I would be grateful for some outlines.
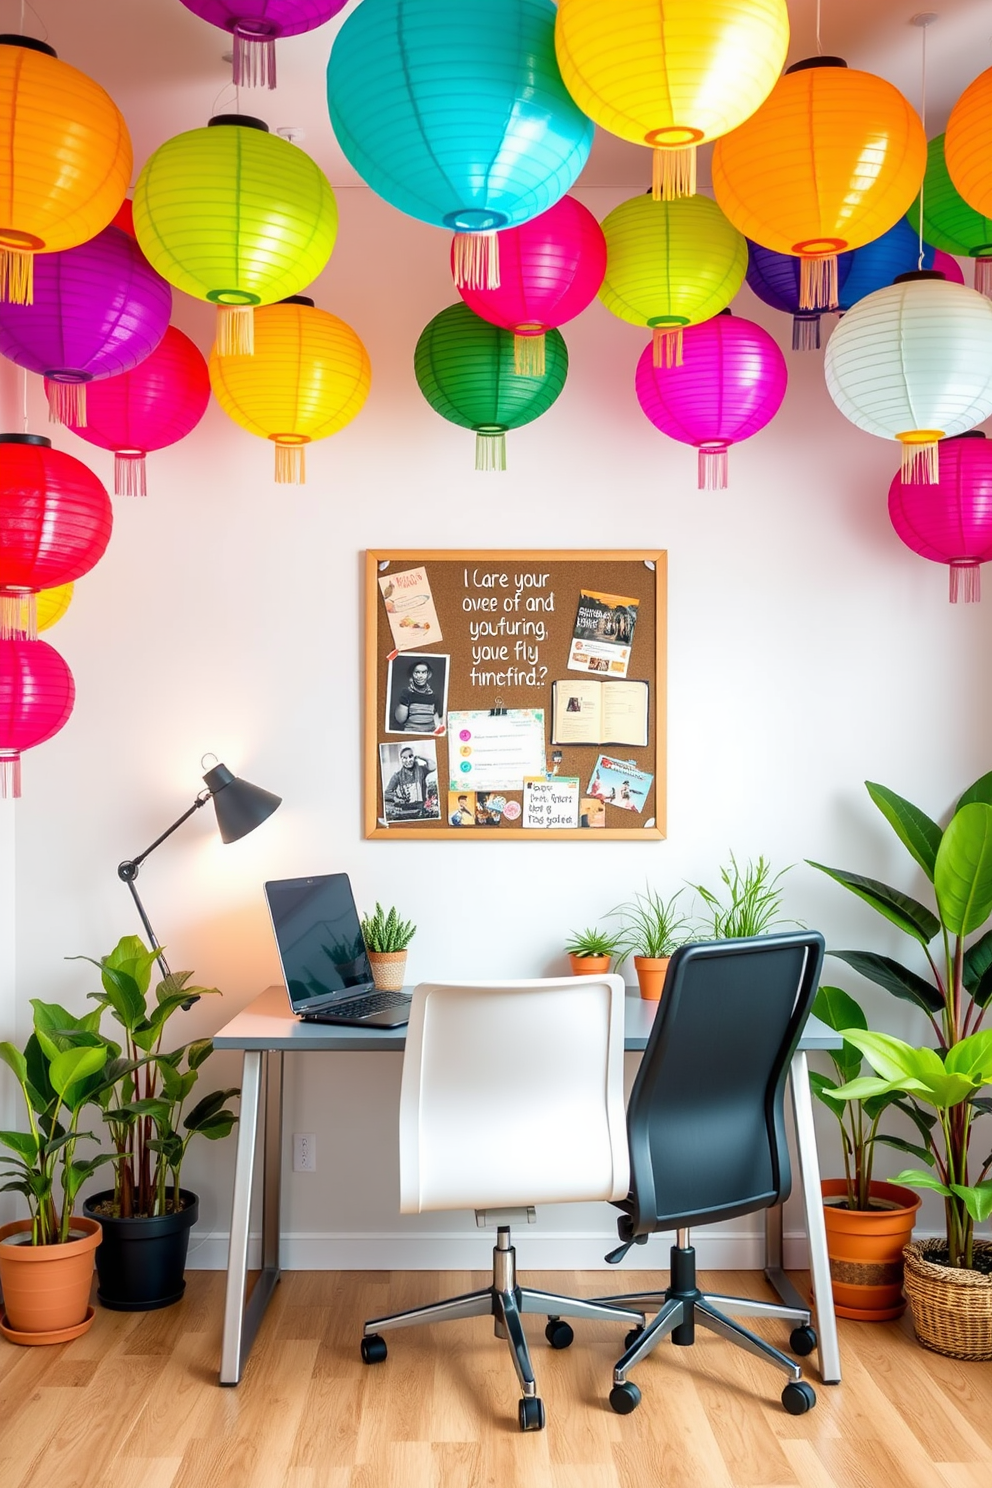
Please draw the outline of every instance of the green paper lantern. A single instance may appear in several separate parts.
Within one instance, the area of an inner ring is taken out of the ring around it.
[[[926,242],[943,251],[960,256],[972,256],[975,260],[975,289],[988,297],[992,297],[992,220],[971,207],[958,192],[951,179],[945,160],[944,135],[940,133],[928,143],[927,165],[923,187],[923,235]],[[919,232],[919,212],[920,200],[919,195],[906,215],[915,232]]]
[[[620,204],[601,223],[607,244],[607,270],[598,297],[611,313],[624,321],[653,330],[655,367],[682,365],[682,328],[710,319],[728,306],[744,281],[748,260],[747,239],[732,225],[716,202],[700,194],[669,201],[656,201],[647,193]]]
[[[482,320],[461,301],[436,315],[422,332],[415,351],[414,368],[419,388],[432,408],[449,422],[476,431],[476,470],[505,470],[505,431],[524,426],[542,415],[557,400],[566,380],[569,354],[559,330],[548,329],[545,340],[545,369],[543,375],[521,375],[515,371],[514,333]]]

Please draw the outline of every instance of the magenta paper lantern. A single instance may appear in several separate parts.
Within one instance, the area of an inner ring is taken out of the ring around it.
[[[961,284],[965,283],[964,274],[955,257],[944,251],[935,249],[932,269],[942,273],[947,281]]]
[[[236,86],[276,88],[275,42],[279,39],[312,31],[340,12],[348,0],[181,0],[187,9],[233,36],[233,81]]]
[[[180,441],[197,426],[206,411],[211,391],[206,361],[192,340],[171,325],[154,351],[132,371],[90,386],[86,426],[69,425],[84,441],[115,453],[114,494],[143,496],[147,494],[145,455]]]
[[[636,371],[636,392],[641,408],[650,421],[666,435],[698,448],[698,489],[726,488],[728,447],[757,433],[775,416],[783,400],[787,384],[787,370],[784,356],[774,339],[759,325],[724,310],[712,319],[684,328],[684,362],[671,367],[655,367],[652,344],[641,354]]]
[[[65,252],[35,255],[33,304],[0,304],[0,353],[24,368],[48,379],[50,411],[54,421],[78,426],[86,423],[86,384],[131,370],[154,350],[168,326],[172,307],[172,290],[147,262],[134,239],[117,227],[109,226],[88,242]]]
[[[545,371],[544,337],[547,330],[560,327],[583,311],[596,296],[605,276],[607,257],[606,240],[597,219],[581,203],[566,194],[549,209],[526,223],[500,233],[500,286],[493,288],[458,287],[462,299],[480,318],[514,333],[515,371],[522,376],[543,376]],[[451,249],[452,272],[455,277],[455,241]]]
[[[20,759],[22,751],[45,742],[62,728],[71,714],[75,693],[74,681],[68,666],[56,650],[46,642],[35,639],[0,639],[0,798],[19,797],[21,793]]]
[[[898,536],[907,547],[924,558],[949,565],[949,601],[979,602],[981,564],[992,559],[992,443],[979,430],[972,430],[939,443],[939,478],[936,484],[904,483],[899,473],[891,483],[888,500],[889,517]]]

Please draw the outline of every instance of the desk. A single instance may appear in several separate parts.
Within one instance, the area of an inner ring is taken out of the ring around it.
[[[243,1067],[220,1373],[221,1385],[238,1385],[255,1336],[280,1273],[280,1203],[282,1151],[282,1086],[285,1051],[403,1051],[407,1029],[377,1029],[304,1023],[291,1014],[283,986],[271,986],[213,1036],[215,1048],[243,1051]],[[815,1018],[809,1018],[789,1073],[801,1189],[803,1194],[813,1288],[821,1304],[817,1311],[818,1355],[822,1382],[839,1383],[841,1376],[835,1317],[832,1306],[821,1305],[832,1293],[806,1057],[807,1051],[840,1048],[841,1039]],[[806,1306],[784,1273],[782,1206],[766,1210],[765,1277],[787,1305]],[[260,1113],[263,1121],[262,1166],[262,1270],[246,1304],[250,1209],[255,1175],[255,1153]],[[657,1005],[641,1000],[635,988],[627,992],[625,1018],[625,1051],[644,1051]]]

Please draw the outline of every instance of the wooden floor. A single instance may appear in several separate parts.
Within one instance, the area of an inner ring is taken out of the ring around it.
[[[390,1357],[382,1366],[364,1367],[357,1348],[363,1319],[486,1283],[463,1273],[289,1273],[277,1289],[240,1387],[220,1388],[217,1382],[224,1275],[194,1271],[183,1303],[159,1312],[123,1315],[99,1309],[89,1334],[66,1346],[26,1348],[0,1343],[0,1486],[7,1488],[404,1488],[836,1488],[988,1488],[992,1480],[992,1364],[963,1364],[927,1353],[915,1343],[908,1320],[891,1325],[840,1324],[844,1383],[820,1387],[811,1360],[805,1374],[818,1388],[814,1412],[791,1418],[778,1403],[782,1380],[775,1370],[706,1333],[692,1350],[665,1345],[633,1372],[645,1398],[630,1417],[615,1416],[606,1401],[621,1332],[614,1325],[576,1325],[576,1344],[561,1353],[547,1348],[540,1317],[526,1320],[548,1429],[524,1436],[516,1425],[517,1386],[506,1345],[494,1339],[488,1319],[390,1334]],[[531,1284],[588,1296],[604,1289],[603,1273],[555,1273],[527,1275]],[[716,1291],[767,1296],[761,1276],[749,1273],[709,1273],[703,1284]],[[782,1327],[767,1324],[767,1336],[782,1345]]]

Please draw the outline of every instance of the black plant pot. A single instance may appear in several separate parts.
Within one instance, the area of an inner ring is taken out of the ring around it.
[[[125,1311],[147,1311],[165,1307],[180,1301],[185,1289],[184,1273],[190,1229],[198,1218],[198,1196],[189,1191],[180,1190],[185,1206],[181,1211],[151,1218],[114,1218],[95,1213],[95,1206],[114,1198],[113,1190],[94,1194],[82,1208],[87,1217],[97,1219],[102,1227],[102,1241],[96,1252],[99,1302],[107,1309]]]

